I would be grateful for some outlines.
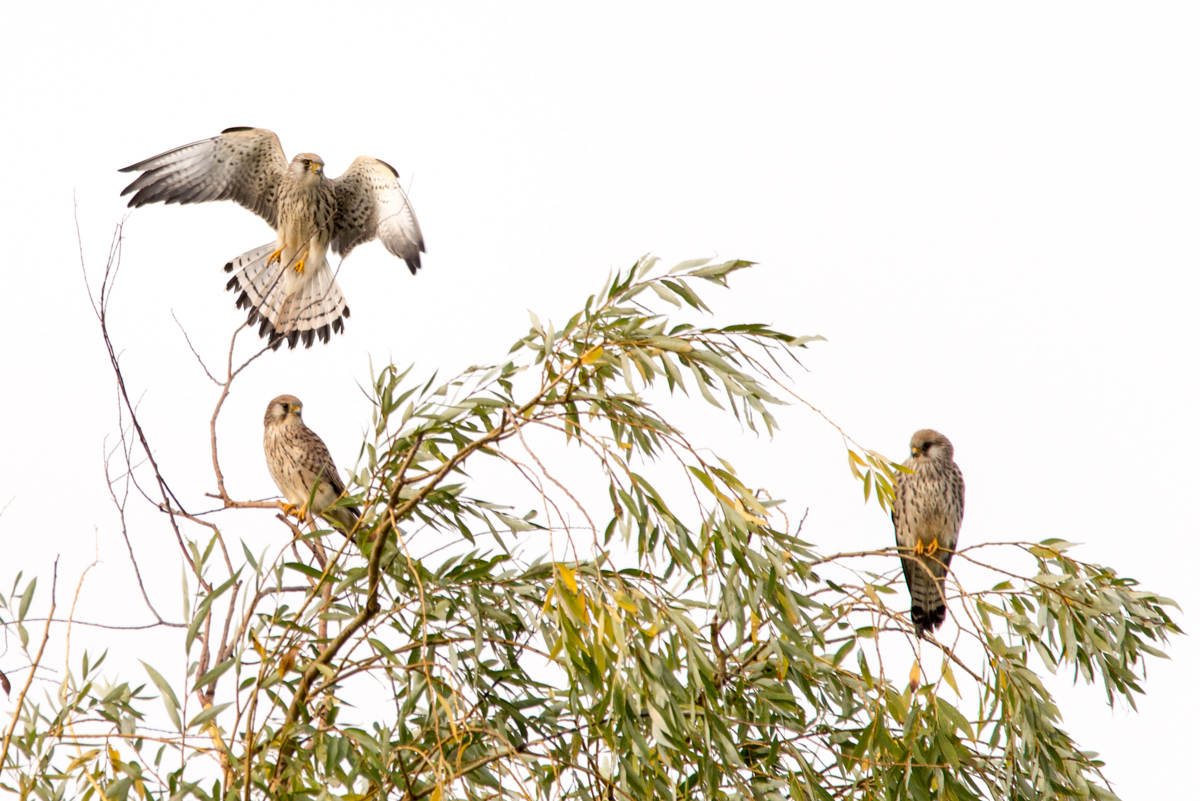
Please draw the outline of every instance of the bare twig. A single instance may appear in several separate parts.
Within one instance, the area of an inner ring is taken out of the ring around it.
[[[186,343],[189,349],[193,354],[207,376],[214,384],[221,386],[221,382],[216,379],[208,369],[200,355],[195,349],[186,330],[180,322],[172,309],[171,314],[173,319],[183,335]]]
[[[225,401],[231,390],[233,380],[246,368],[261,356],[272,348],[265,346],[234,370],[233,357],[238,334],[248,326],[244,324],[235,330],[231,338],[227,361],[226,380],[218,383],[222,390],[210,419],[210,441],[212,461],[217,484],[218,495],[212,496],[221,499],[226,508],[273,508],[275,502],[238,502],[231,499],[226,491],[223,473],[220,468],[218,454],[218,440],[216,430],[217,420]]]
[[[176,508],[182,512],[183,507],[163,477],[141,426],[136,417],[134,406],[129,397],[117,355],[107,328],[108,305],[119,268],[123,226],[123,221],[117,226],[99,291],[99,300],[93,295],[82,256],[82,242],[76,210],[76,228],[86,289],[99,323],[106,350],[117,381],[119,395],[131,417],[131,422],[141,444],[146,457],[151,465],[179,546],[190,564],[191,560],[174,516],[170,511],[170,502],[174,501]]]

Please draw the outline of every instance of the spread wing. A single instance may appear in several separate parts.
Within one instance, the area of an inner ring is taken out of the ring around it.
[[[278,189],[289,166],[277,136],[269,130],[253,128],[227,128],[221,135],[174,149],[124,168],[120,172],[142,172],[121,194],[136,193],[127,205],[135,207],[159,201],[182,204],[231,199],[265,219],[272,228],[278,228]]]
[[[344,257],[355,247],[378,237],[390,253],[404,259],[413,274],[421,267],[420,255],[425,249],[422,235],[413,210],[399,183],[397,171],[385,162],[366,156],[359,156],[344,174],[333,180],[338,208],[331,245],[335,253]]]

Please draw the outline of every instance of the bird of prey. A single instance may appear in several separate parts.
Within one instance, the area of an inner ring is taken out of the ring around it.
[[[897,545],[901,547],[903,571],[912,601],[911,619],[919,637],[941,626],[945,618],[945,576],[956,546],[964,512],[965,490],[962,474],[953,459],[954,449],[947,437],[933,430],[923,429],[913,434],[910,445],[911,456],[903,465],[913,472],[899,474],[895,485],[896,495],[892,513]]]
[[[305,425],[301,417],[302,403],[296,396],[282,395],[270,401],[264,419],[264,449],[269,472],[286,501],[283,505],[284,514],[296,514],[299,519],[307,520],[312,512],[339,526],[348,534],[353,531],[361,515],[360,509],[352,506],[332,506],[347,492],[323,440]],[[313,504],[309,509],[310,496]]]
[[[249,309],[248,325],[259,323],[259,332],[275,349],[285,340],[292,349],[300,340],[309,348],[316,337],[327,343],[331,331],[340,332],[350,312],[327,259],[327,248],[343,258],[357,245],[379,238],[390,252],[404,260],[413,274],[420,268],[424,242],[413,210],[399,183],[397,171],[382,160],[360,155],[342,176],[331,180],[324,175],[324,162],[314,153],[299,153],[289,163],[275,133],[265,129],[238,127],[225,129],[219,136],[189,144],[121,169],[142,172],[121,194],[135,193],[127,205],[136,207],[155,202],[186,204],[231,199],[262,217],[276,232],[275,242],[245,252],[225,265],[225,271],[234,273],[226,289],[240,292],[236,307]]]

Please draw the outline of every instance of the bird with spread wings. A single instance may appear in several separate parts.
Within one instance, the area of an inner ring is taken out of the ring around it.
[[[341,332],[350,312],[327,259],[327,249],[344,258],[353,248],[378,237],[390,252],[405,261],[413,275],[420,268],[424,242],[413,209],[399,183],[396,170],[380,159],[358,156],[344,174],[332,180],[324,175],[324,162],[314,153],[300,153],[288,162],[276,134],[266,129],[239,127],[226,129],[218,136],[180,147],[121,169],[141,173],[121,194],[134,194],[128,205],[133,208],[156,202],[186,204],[231,199],[264,219],[276,232],[276,241],[246,252],[224,265],[233,274],[226,289],[240,292],[236,307],[249,309],[248,322],[276,348],[285,340],[293,349],[299,341],[310,348],[316,338],[327,343],[331,332]]]

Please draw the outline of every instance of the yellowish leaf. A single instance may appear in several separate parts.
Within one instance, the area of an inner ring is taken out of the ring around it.
[[[299,646],[296,646],[286,652],[281,656],[278,668],[278,671],[281,678],[290,672],[295,663],[296,658],[300,650]]]
[[[870,584],[866,584],[863,588],[866,593],[875,604],[882,607],[883,605],[874,588]]]
[[[250,640],[253,648],[261,659],[266,659],[267,655],[265,648],[260,644],[253,630],[250,634]]]
[[[71,772],[81,765],[86,764],[94,759],[100,754],[102,749],[92,749],[74,758],[67,766],[67,771]]]
[[[602,346],[595,346],[584,353],[581,359],[582,364],[587,365],[591,365],[600,359],[604,352]]]
[[[558,562],[557,566],[559,574],[563,582],[572,594],[578,595],[579,590],[577,584],[574,570]]]
[[[456,742],[459,736],[454,713],[447,700],[439,693],[435,691],[434,695],[441,706],[451,727],[451,736]]]
[[[565,637],[558,637],[554,643],[548,655],[548,663],[553,662],[558,655],[562,650],[564,645]]]
[[[921,676],[919,659],[915,660],[909,675],[909,686],[911,691],[915,692],[919,686]]]
[[[955,692],[957,696],[961,698],[961,694],[957,685],[949,660],[943,658],[942,672],[942,676]]]
[[[799,618],[796,612],[792,607],[791,604],[783,604],[783,610],[789,622],[794,626],[799,624]]]
[[[753,523],[762,526],[767,526],[767,521],[763,518],[752,515],[748,513],[740,500],[735,500],[733,506],[740,516],[747,522]]]
[[[763,517],[769,517],[770,513],[759,501],[755,496],[745,493],[742,497],[743,502],[750,511]]]
[[[852,473],[856,479],[861,480],[863,479],[863,475],[859,468],[859,464],[862,464],[861,460],[852,451],[848,451],[849,457],[850,457],[849,462]]]

